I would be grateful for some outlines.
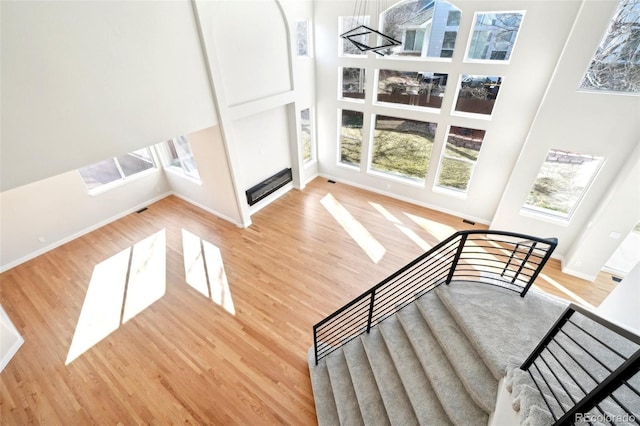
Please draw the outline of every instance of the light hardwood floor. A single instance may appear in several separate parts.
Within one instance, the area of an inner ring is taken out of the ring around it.
[[[407,228],[430,246],[455,230],[474,228],[458,218],[318,178],[303,191],[291,191],[253,216],[253,226],[243,230],[173,196],[151,205],[146,211],[123,218],[0,275],[1,292],[0,301],[26,342],[0,376],[0,422],[4,424],[179,424],[315,424],[315,410],[305,354],[312,344],[312,325],[423,252],[406,234]],[[162,297],[68,364],[64,365],[95,266],[163,229],[166,234],[166,292]],[[183,229],[220,248],[235,310],[233,315],[186,284],[183,256]],[[329,193],[387,250],[376,265],[341,227],[320,202]],[[543,273],[596,306],[616,284],[604,275],[593,284],[561,274],[557,261],[552,261]],[[562,296],[563,292],[539,279],[539,285]],[[385,218],[375,205],[382,206],[388,214]],[[429,231],[410,217],[420,218]]]

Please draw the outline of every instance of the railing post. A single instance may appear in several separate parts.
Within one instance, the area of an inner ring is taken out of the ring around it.
[[[640,368],[640,350],[637,351],[588,394],[563,415],[554,425],[571,425],[575,424],[575,415],[581,413],[587,413],[629,379],[635,375]]]
[[[367,334],[370,332],[372,319],[374,305],[375,297],[375,287],[371,293],[371,295],[369,309],[367,325],[367,331],[366,329]]]
[[[466,241],[468,235],[466,233],[461,235],[461,239],[452,263],[451,268],[448,274],[447,278],[445,282],[448,286],[450,283],[452,279],[459,260]]]
[[[515,254],[518,250],[520,245],[520,243],[516,243],[514,249],[512,251],[507,263],[506,264],[501,274],[501,276],[505,276],[504,275],[508,269],[512,260],[513,260]]]
[[[318,363],[318,351],[317,332],[317,328],[314,324],[313,331],[314,346],[315,360],[315,364],[317,367]]]
[[[524,297],[535,280],[547,262],[558,243],[557,238],[550,238],[546,240],[548,241],[549,246],[544,257],[532,275],[529,281],[520,294],[521,297]]]

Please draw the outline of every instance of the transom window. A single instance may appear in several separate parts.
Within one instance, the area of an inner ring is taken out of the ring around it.
[[[415,0],[408,0],[397,4],[386,11],[381,17],[380,29],[384,33],[403,44],[387,49],[382,53],[386,55],[399,56],[410,58],[428,57],[433,58],[451,58],[460,21],[460,10],[450,3],[442,0],[429,1]]]
[[[89,192],[92,193],[106,189],[132,178],[146,171],[156,169],[153,157],[149,148],[144,148],[132,152],[105,160],[83,167],[78,170]]]
[[[475,23],[467,53],[467,60],[509,61],[524,14],[523,12],[502,12],[500,13],[476,13],[475,18]]]
[[[535,180],[524,205],[524,209],[568,219],[572,215],[603,163],[603,158],[596,156],[565,151],[557,149],[551,149],[548,153],[544,162]]]
[[[580,86],[582,90],[599,91],[608,91],[626,93],[640,94],[640,0],[621,0],[609,26],[592,60]]]
[[[186,136],[179,136],[158,145],[159,150],[167,168],[177,171],[193,179],[200,180],[196,162],[187,138]]]

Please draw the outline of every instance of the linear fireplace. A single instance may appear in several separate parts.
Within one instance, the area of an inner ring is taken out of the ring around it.
[[[256,185],[246,191],[247,202],[251,206],[283,186],[292,181],[292,172],[290,167],[279,172]]]

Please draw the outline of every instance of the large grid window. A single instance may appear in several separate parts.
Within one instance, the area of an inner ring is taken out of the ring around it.
[[[502,83],[502,78],[497,76],[473,75],[463,75],[461,79],[454,111],[469,113],[487,115],[491,115]]]
[[[155,163],[153,157],[149,148],[145,148],[95,163],[78,169],[81,176],[86,186],[90,192],[93,192],[110,187],[115,184],[125,181],[148,170],[155,169]]]
[[[418,0],[409,0],[399,3],[385,12],[381,17],[380,27],[383,33],[400,42],[400,45],[386,49],[381,53],[388,56],[411,58],[448,58],[452,57],[460,21],[460,10],[450,3],[443,0],[428,1]]]
[[[524,206],[526,210],[557,216],[568,219],[572,215],[603,163],[603,158],[596,156],[564,151],[552,148],[548,153],[531,189]]]
[[[360,167],[362,144],[363,113],[350,110],[341,110],[341,121],[340,154],[340,162],[344,164],[352,165]]]
[[[436,186],[443,188],[451,189],[466,192],[485,136],[485,131],[476,129],[455,126],[451,126],[448,135],[444,152],[442,157]]]
[[[167,168],[176,171],[196,180],[200,180],[198,170],[194,156],[186,136],[179,136],[158,145],[162,157]]]
[[[475,23],[467,55],[467,60],[476,60],[509,61],[524,14],[521,12],[504,12],[502,13],[477,13],[475,16]]]
[[[378,71],[378,80],[377,101],[386,103],[410,105],[413,106],[435,108],[440,109],[446,86],[448,75],[429,72],[407,72],[383,69]]]
[[[377,171],[391,174],[400,177],[424,181],[432,153],[433,143],[437,125],[433,123],[379,115],[375,119],[375,128],[373,142],[373,152],[371,162],[371,169]]]

